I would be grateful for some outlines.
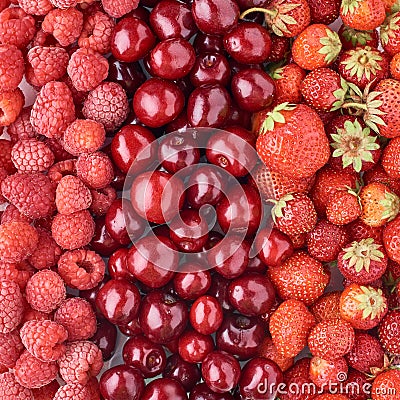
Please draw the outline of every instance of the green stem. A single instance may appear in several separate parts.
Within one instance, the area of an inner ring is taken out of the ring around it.
[[[275,16],[276,13],[274,11],[263,8],[258,7],[254,7],[245,11],[240,15],[240,19],[242,19],[246,17],[249,14],[253,12],[261,12],[265,14],[269,14],[271,16]]]
[[[366,104],[351,102],[350,103],[346,103],[341,106],[341,108],[355,108],[360,110],[364,110],[367,111],[367,109],[368,109]]]

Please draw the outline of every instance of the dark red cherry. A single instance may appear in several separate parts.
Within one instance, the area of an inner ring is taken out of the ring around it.
[[[196,364],[191,363],[187,362],[180,357],[179,354],[174,354],[167,358],[167,363],[162,375],[168,378],[173,378],[180,382],[186,391],[190,391],[200,380],[201,376],[200,370]]]
[[[172,38],[182,38],[187,40],[191,38],[197,30],[196,24],[193,19],[190,7],[176,0],[162,0],[157,2],[150,14],[150,24],[154,32],[160,40],[164,40]]]
[[[110,275],[112,279],[123,279],[129,281],[133,283],[135,280],[134,276],[130,273],[128,269],[127,264],[128,248],[120,248],[113,253],[110,257],[108,261],[108,270]]]
[[[178,267],[178,254],[174,245],[168,237],[150,235],[139,240],[129,249],[127,260],[127,266],[130,273],[138,280],[151,288],[159,288],[166,285],[174,276],[174,272]]]
[[[162,346],[153,342],[142,334],[131,338],[125,343],[122,352],[124,362],[128,365],[136,368],[142,373],[145,378],[152,378],[162,373],[166,365],[167,358],[164,350]]]
[[[103,356],[103,360],[109,360],[113,356],[115,349],[117,337],[117,327],[105,319],[98,319],[97,330],[95,334],[90,339],[93,343],[97,345],[101,351]]]
[[[98,291],[96,299],[96,305],[105,317],[112,323],[118,325],[122,325],[127,323],[131,320],[135,318],[138,313],[140,302],[140,293],[136,286],[124,280],[119,280],[111,279]]]
[[[165,133],[170,133],[178,131],[183,133],[187,131],[188,128],[190,128],[188,121],[187,116],[186,110],[185,110],[181,112],[181,113],[176,119],[165,126]]]
[[[222,308],[220,304],[216,298],[208,295],[205,295],[198,298],[193,304],[191,308],[189,316],[192,327],[198,332],[204,335],[209,335],[213,333],[218,329],[222,322],[223,318],[223,313]]]
[[[134,336],[142,334],[142,330],[139,323],[137,318],[134,318],[126,324],[124,325],[119,325],[118,327],[121,333],[127,336]]]
[[[209,232],[209,235],[208,240],[203,249],[203,251],[205,251],[209,250],[214,247],[222,240],[224,236],[220,233],[216,231],[213,230]]]
[[[179,339],[179,343],[178,347],[179,355],[186,361],[190,363],[198,363],[202,362],[207,355],[214,349],[214,341],[210,335],[204,335],[194,330],[189,330],[184,332]]]
[[[209,84],[218,84],[225,86],[229,83],[230,77],[230,67],[226,57],[219,53],[213,52],[209,52],[198,56],[190,73],[191,83],[196,87]]]
[[[192,4],[192,13],[196,24],[202,32],[209,34],[221,35],[229,31],[237,24],[240,11],[236,2],[232,0],[194,0]]]
[[[253,7],[265,7],[271,1],[269,0],[236,0],[241,10],[246,10]]]
[[[233,311],[233,308],[229,301],[229,288],[230,280],[229,280],[218,274],[212,274],[212,282],[210,290],[206,293],[216,298],[219,302],[224,311]]]
[[[209,388],[218,393],[225,393],[230,391],[235,388],[238,383],[240,376],[240,363],[231,355],[221,351],[215,351],[208,354],[202,364],[202,375],[205,382]]]
[[[187,400],[186,392],[182,384],[175,379],[169,378],[160,378],[150,382],[145,388],[141,400]]]
[[[156,343],[164,344],[178,338],[182,334],[186,327],[188,320],[188,312],[186,304],[172,295],[156,290],[146,295],[142,300],[139,315],[139,320],[144,333],[149,339]]]
[[[211,276],[209,271],[202,271],[202,265],[199,264],[195,265],[191,264],[191,265],[186,264],[182,266],[181,265],[180,270],[189,271],[192,269],[199,272],[189,272],[177,273],[174,278],[173,282],[175,291],[179,297],[185,300],[194,300],[199,297],[205,294],[209,289],[211,285]]]
[[[274,100],[276,88],[273,79],[265,72],[261,70],[253,68],[249,68],[238,72],[232,79],[231,86],[232,93],[235,100],[240,107],[250,112],[257,112],[266,108],[272,104]]]
[[[208,387],[206,383],[199,383],[191,392],[189,398],[189,400],[234,400],[233,396],[229,393],[224,393],[220,394],[213,391]]]
[[[205,34],[201,32],[198,32],[195,38],[193,45],[195,50],[197,54],[212,53],[224,53],[223,36],[217,35]]]
[[[274,361],[261,357],[256,357],[248,362],[243,368],[239,383],[239,391],[243,399],[244,398],[250,398],[256,400],[272,400],[276,398],[277,389],[283,382],[283,373]]]
[[[228,92],[222,85],[205,85],[195,89],[189,97],[187,107],[187,114],[189,123],[194,127],[219,127],[223,125],[227,119],[231,100]]]
[[[138,6],[137,8],[129,12],[126,16],[137,18],[142,20],[148,24],[149,22],[150,13],[147,9],[142,6]]]
[[[137,369],[124,365],[119,365],[109,369],[101,376],[99,384],[100,392],[104,399],[111,400],[141,400],[145,386],[143,377]]]
[[[177,85],[173,82],[159,78],[150,78],[138,88],[133,99],[133,110],[141,122],[152,128],[160,127],[171,122],[178,116],[183,109],[185,102],[184,95]]]
[[[150,28],[143,20],[132,17],[125,17],[118,22],[114,28],[111,38],[111,51],[114,57],[119,60],[125,62],[134,62],[139,60],[145,56],[155,45],[156,39]]]
[[[94,235],[90,244],[90,248],[101,255],[107,257],[109,256],[122,245],[112,237],[106,227],[105,222],[105,217],[100,217],[95,220],[95,231]]]
[[[251,273],[249,272],[254,272],[262,274],[266,273],[267,267],[261,260],[258,255],[250,259],[248,265],[246,269],[246,272]]]
[[[103,317],[102,313],[97,306],[96,301],[97,295],[99,291],[105,284],[107,282],[111,279],[108,275],[105,275],[102,282],[101,281],[98,285],[91,289],[85,290],[80,290],[79,293],[79,297],[81,297],[88,301],[91,305],[95,312],[101,316],[99,317]]]
[[[238,107],[236,103],[232,101],[227,121],[225,122],[226,126],[239,126],[243,128],[243,129],[250,130],[251,128],[251,120],[252,114]]]

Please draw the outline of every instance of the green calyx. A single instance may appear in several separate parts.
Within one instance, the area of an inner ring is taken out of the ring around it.
[[[383,293],[381,289],[376,289],[372,287],[361,286],[360,288],[363,293],[355,296],[355,300],[359,301],[358,309],[362,311],[362,318],[365,319],[369,318],[372,320],[381,315],[384,311],[386,307],[385,299]]]
[[[370,271],[370,267],[371,261],[375,261],[380,262],[384,258],[384,254],[378,249],[383,246],[376,244],[372,238],[367,238],[369,239],[364,239],[358,242],[353,242],[348,248],[344,249],[345,253],[342,260],[348,260],[348,267],[354,267],[355,271],[359,273],[364,269],[368,272]]]
[[[385,198],[378,203],[385,209],[382,213],[382,219],[389,221],[393,220],[397,215],[399,213],[400,207],[400,201],[399,197],[395,194],[391,192],[386,192],[385,194]]]
[[[337,57],[340,52],[342,45],[339,36],[336,32],[328,28],[326,30],[326,36],[321,38],[320,42],[323,47],[317,52],[321,54],[325,54],[325,62],[328,64],[332,63]]]
[[[354,47],[361,46],[365,46],[367,42],[372,40],[372,38],[371,31],[361,31],[353,29],[354,28],[345,27],[342,34],[346,41],[351,42]]]
[[[276,222],[276,218],[282,218],[284,217],[283,213],[283,209],[286,207],[288,202],[294,199],[293,195],[289,194],[282,196],[279,200],[270,200],[274,205],[271,211],[272,218],[275,224]]]
[[[337,99],[333,104],[331,111],[335,111],[340,109],[344,103],[347,97],[347,95],[349,88],[348,84],[341,76],[341,88],[333,92],[334,97]]]
[[[341,10],[343,14],[343,15],[347,15],[348,13],[353,14],[360,5],[360,3],[364,0],[342,0],[341,6]]]
[[[396,13],[389,15],[381,26],[380,31],[380,38],[383,45],[385,45],[388,43],[389,39],[395,37],[395,31],[398,31],[400,27],[399,20],[400,22],[400,12],[396,12]]]
[[[371,131],[367,126],[364,130],[358,120],[353,121],[355,122],[345,121],[343,129],[339,128],[337,130],[338,134],[332,134],[331,136],[334,142],[330,145],[335,149],[333,153],[333,157],[342,157],[343,168],[345,168],[352,165],[356,172],[361,172],[363,162],[373,162],[372,151],[379,149],[380,145],[376,142],[378,137],[370,135]]]
[[[372,75],[376,75],[378,71],[382,69],[379,63],[383,59],[379,52],[375,50],[368,46],[367,46],[363,48],[358,48],[353,50],[349,50],[347,53],[350,57],[343,62],[346,71],[348,71],[351,77],[355,76],[359,79],[362,79],[364,75],[369,82]]]
[[[262,124],[260,130],[260,134],[264,134],[268,131],[272,131],[275,127],[275,123],[282,123],[282,124],[286,122],[284,116],[281,112],[284,111],[290,111],[295,109],[296,105],[289,104],[288,102],[284,102],[275,107],[273,110],[268,113],[266,118]]]

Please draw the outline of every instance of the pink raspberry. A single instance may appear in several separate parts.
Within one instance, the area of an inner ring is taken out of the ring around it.
[[[70,8],[65,10],[57,9],[52,10],[46,15],[42,24],[42,28],[44,32],[51,33],[60,44],[61,46],[65,47],[70,45],[76,41],[80,35],[83,25],[83,14],[75,8]]]
[[[20,212],[32,219],[44,218],[52,214],[55,208],[55,189],[49,178],[45,175],[37,172],[25,173],[23,172],[9,176],[2,182],[1,187],[2,194],[9,202],[17,207]]]
[[[89,16],[84,23],[82,31],[78,41],[78,45],[82,48],[89,48],[102,54],[106,54],[110,51],[111,35],[116,22],[106,14],[101,12],[97,12]]]
[[[125,91],[119,84],[112,82],[103,82],[93,90],[89,94],[86,100],[82,111],[85,118],[94,120],[100,123],[102,123],[107,132],[111,132],[117,129],[125,120],[129,112],[129,106],[127,97]]]
[[[4,334],[0,332],[0,363],[4,365],[8,368],[14,368],[16,362],[23,351],[24,347],[20,338],[18,331],[14,329],[14,331]]]
[[[80,248],[88,245],[93,237],[95,228],[95,224],[91,215],[87,210],[82,210],[69,215],[57,214],[53,220],[52,225],[52,235],[57,244],[64,249],[71,250]]]
[[[32,389],[33,397],[34,395],[34,400],[53,400],[54,397],[57,391],[60,387],[59,383],[55,380],[45,386],[43,386],[39,388]]]
[[[8,0],[0,0],[0,11],[4,10],[6,8],[10,5],[10,1]]]
[[[6,170],[8,174],[12,174],[17,171],[16,170],[11,158],[11,153],[13,145],[11,141],[4,139],[0,139],[0,167],[4,168]]]
[[[47,269],[38,272],[33,275],[28,282],[25,291],[26,299],[32,308],[45,313],[49,313],[58,307],[66,297],[66,290],[64,282],[58,273]]]
[[[0,333],[8,333],[14,330],[19,324],[22,319],[23,314],[24,310],[24,300],[20,289],[17,283],[14,282],[7,279],[2,279],[0,282]]]
[[[7,171],[2,167],[0,167],[0,188],[3,181],[8,175]],[[4,197],[2,195],[0,191],[0,204],[4,203],[5,201]],[[0,216],[2,217],[4,213]]]
[[[24,107],[18,117],[13,123],[8,126],[7,131],[10,137],[12,143],[15,143],[21,140],[33,138],[37,138],[38,136],[32,126],[30,122],[31,107]]]
[[[139,0],[102,0],[102,4],[104,9],[107,14],[115,18],[120,18],[131,11],[137,8],[139,3]]]
[[[68,64],[67,71],[75,88],[79,91],[88,91],[92,90],[100,84],[108,75],[108,60],[100,54],[89,48],[79,48],[72,54]]]
[[[42,86],[53,80],[57,80],[64,76],[66,72],[69,59],[67,51],[60,47],[51,47],[35,46],[29,50],[27,57],[29,63],[32,66],[37,85]]]
[[[25,387],[30,389],[37,388],[44,386],[56,379],[58,372],[58,366],[56,362],[44,362],[38,359],[25,350],[21,355],[17,361],[14,370],[16,381]]]
[[[85,290],[92,289],[100,283],[104,277],[105,271],[105,264],[102,258],[96,253],[92,251],[81,249],[82,250],[69,251],[65,252],[60,258],[58,265],[58,272],[68,286],[81,290]]]
[[[22,323],[21,321],[21,326],[27,322],[30,321],[40,321],[49,320],[51,319],[50,315],[39,311],[35,310],[28,305],[27,306],[24,313]]]
[[[24,215],[12,204],[8,204],[1,217],[1,224],[3,224],[9,222],[23,222],[28,224],[32,224],[33,220]]]
[[[96,190],[92,189],[91,191],[92,197],[92,203],[90,207],[90,211],[97,216],[104,216],[117,196],[116,190],[110,186],[104,187],[106,188]]]
[[[49,0],[18,0],[18,2],[20,6],[27,14],[36,15],[45,15],[49,13],[53,8],[53,7]]]
[[[92,196],[88,187],[77,177],[72,175],[68,175],[63,177],[58,184],[56,191],[56,206],[59,213],[67,215],[75,213],[75,212],[88,209],[92,201]]]
[[[61,9],[66,9],[74,7],[78,4],[77,0],[50,0],[54,7]]]
[[[19,262],[25,259],[36,250],[35,249],[38,242],[38,235],[35,228],[28,224],[23,222],[10,222],[0,225],[0,260],[6,262]]]
[[[20,334],[22,342],[27,350],[34,356],[40,360],[46,362],[56,361],[64,355],[66,349],[64,343],[67,340],[68,334],[64,327],[61,325],[49,320],[32,320],[25,323],[20,330]]]
[[[60,375],[66,383],[77,383],[82,385],[86,385],[90,378],[99,374],[103,366],[102,352],[95,344],[89,341],[76,341],[68,344],[67,343],[65,355],[59,359]]]
[[[48,172],[48,176],[53,183],[59,183],[61,180],[63,176],[71,175],[75,175],[76,173],[76,160],[72,159],[68,160],[61,161],[55,164],[50,168]]]
[[[22,52],[14,45],[4,44],[0,46],[0,91],[10,91],[16,89],[20,83],[23,77],[24,71],[24,62]]]
[[[44,143],[34,138],[18,141],[13,147],[11,157],[12,155],[12,160],[16,168],[20,171],[36,171],[41,172],[47,170],[54,162],[54,155],[48,146]]]
[[[0,399],[9,400],[34,400],[34,398],[31,390],[20,385],[16,380],[14,373],[10,372],[6,372],[0,375]]]
[[[7,263],[0,260],[0,280],[7,279],[17,283],[21,290],[24,290],[28,281],[34,272],[32,267],[28,263],[24,262],[18,263]]]
[[[56,265],[60,256],[61,256],[62,252],[61,248],[57,244],[49,232],[42,228],[36,228],[39,236],[38,244],[36,249],[28,259],[29,263],[35,268],[39,270],[50,268]]]
[[[45,32],[41,29],[38,29],[32,41],[31,42],[31,47],[39,46],[46,47],[57,47],[60,45],[59,44],[52,34]]]
[[[56,393],[53,399],[54,400],[88,400],[89,396],[89,392],[87,388],[79,384],[75,384],[71,383],[60,387]]]
[[[0,126],[8,126],[16,120],[20,113],[25,102],[25,98],[20,88],[17,88],[14,90],[0,93]]]
[[[3,10],[0,14],[0,43],[14,45],[23,50],[33,38],[36,31],[35,20],[32,16],[27,14],[21,7],[11,7]],[[29,3],[29,0],[23,0],[23,2]]]
[[[95,314],[90,304],[85,300],[76,296],[75,298],[66,299],[55,312],[54,317],[54,321],[64,326],[64,327],[68,332],[68,341],[83,340],[91,338],[95,333],[97,329],[97,322]]]
[[[50,138],[61,138],[63,133],[67,127],[75,118],[75,107],[73,101],[71,92],[66,84],[61,82],[53,81],[43,86],[35,100],[31,114],[31,124],[38,133]]]
[[[110,184],[114,176],[114,172],[112,163],[109,157],[105,154],[101,152],[96,152],[89,154],[83,154],[78,157],[76,164],[77,172],[77,176],[89,187],[93,189],[100,189],[105,187]]]

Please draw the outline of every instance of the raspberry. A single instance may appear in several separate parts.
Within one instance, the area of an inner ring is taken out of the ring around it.
[[[53,400],[87,400],[89,397],[89,392],[87,388],[79,384],[67,384],[59,388],[54,397]]]
[[[0,167],[0,188],[2,182],[8,175],[7,171],[4,168]],[[4,202],[5,202],[5,200],[3,196],[1,195],[1,191],[0,193],[0,204]],[[3,215],[2,213],[1,218]]]
[[[39,29],[36,33],[31,43],[31,47],[39,46],[46,47],[54,47],[59,45],[57,41],[52,34],[45,32],[41,29]]]
[[[60,375],[66,383],[78,383],[82,385],[86,385],[90,378],[99,374],[103,366],[102,352],[95,344],[89,341],[78,341],[67,344],[65,354],[59,360]]]
[[[24,62],[23,58],[22,53],[15,45],[4,44],[0,46],[0,91],[10,91],[16,89],[20,83],[23,77],[24,71]]]
[[[27,14],[21,7],[13,7],[11,8],[7,8],[0,13],[0,43],[14,45],[23,50],[33,38],[36,31],[35,20],[32,16]],[[30,3],[26,0],[27,3]]]
[[[0,0],[0,11],[4,10],[6,8],[10,5],[10,1],[8,0]]]
[[[75,107],[73,101],[71,92],[66,84],[61,82],[52,81],[43,86],[35,100],[31,114],[31,124],[38,133],[50,138],[61,138],[64,131],[67,127],[75,118]]]
[[[12,281],[18,284],[21,290],[24,290],[28,281],[34,272],[30,268],[29,264],[25,262],[17,263],[8,263],[0,261],[0,280],[7,279]]]
[[[67,215],[75,213],[75,212],[88,209],[92,201],[92,196],[89,189],[85,185],[79,178],[72,175],[68,175],[63,177],[58,184],[56,191],[56,206],[59,213]]]
[[[50,0],[54,7],[61,9],[66,9],[71,8],[76,6],[78,2],[75,0]]]
[[[51,319],[49,315],[50,314],[43,313],[39,311],[35,310],[28,305],[27,304],[21,324],[22,325],[29,321],[40,321],[49,320]]]
[[[78,38],[82,30],[83,24],[83,14],[75,8],[70,8],[65,10],[55,9],[49,12],[45,17],[42,24],[42,28],[44,32],[51,33],[60,44],[61,46],[65,47],[75,42]]]
[[[14,282],[7,279],[2,279],[0,282],[0,333],[8,333],[14,330],[19,324],[22,319],[23,314],[24,310],[24,302],[22,294],[20,289],[18,285]]]
[[[20,6],[27,14],[36,15],[45,15],[49,13],[53,8],[53,7],[49,0],[18,0],[18,2]]]
[[[24,96],[21,90],[18,87],[17,89],[10,91],[0,93],[0,126],[8,126],[16,120],[20,113],[24,104],[25,100]]]
[[[55,183],[59,183],[63,176],[70,175],[75,175],[76,173],[76,160],[71,159],[69,160],[61,161],[55,164],[50,168],[48,172],[48,176],[54,184]]]
[[[102,0],[102,4],[105,12],[109,15],[115,18],[119,18],[133,10],[137,8],[139,3],[139,0]]]
[[[64,343],[67,339],[68,335],[64,327],[61,325],[49,320],[32,320],[25,323],[20,330],[20,335],[25,348],[34,356],[40,360],[46,362],[56,361],[62,357],[65,352],[65,347]]]
[[[23,386],[30,389],[44,386],[56,379],[58,371],[58,367],[56,362],[44,362],[38,359],[25,350],[21,355],[17,361],[14,370],[16,381]]]
[[[103,279],[105,271],[105,264],[102,258],[96,253],[92,251],[81,249],[82,250],[69,251],[63,254],[60,258],[58,265],[58,272],[68,286],[81,290],[86,290],[91,289],[98,285]]]
[[[17,119],[11,124],[8,126],[7,131],[10,137],[12,143],[15,143],[21,140],[33,138],[37,138],[37,134],[33,128],[30,122],[31,107],[24,107],[21,112]]]
[[[0,374],[0,399],[5,400],[34,400],[34,398],[31,390],[22,386],[17,382],[13,373],[9,372],[4,372],[6,373]]]
[[[74,52],[71,57],[68,64],[67,71],[75,88],[79,91],[88,91],[92,90],[100,84],[108,75],[108,60],[90,48],[80,48]]]
[[[98,150],[103,145],[105,138],[105,131],[103,125],[97,122],[87,119],[86,120],[78,119],[69,125],[64,134],[63,143],[64,141],[64,148],[70,153],[77,156],[83,153],[92,153]]]
[[[55,207],[55,189],[49,178],[46,175],[36,172],[30,173],[20,173],[9,176],[2,182],[1,186],[2,194],[11,204],[15,205],[22,214],[34,219],[43,218],[51,215]]]
[[[32,308],[45,313],[49,313],[58,307],[66,297],[66,290],[64,282],[60,276],[60,275],[53,271],[49,270],[42,270],[33,275],[28,282],[25,290],[26,298]]]
[[[0,260],[7,262],[19,262],[27,258],[31,254],[33,253],[38,242],[38,235],[35,228],[28,224],[23,222],[10,222],[0,225]]]
[[[8,204],[6,208],[1,217],[1,224],[3,224],[7,222],[23,222],[28,224],[32,224],[32,219],[22,214],[14,205],[10,204]]]
[[[65,249],[72,250],[85,246],[89,244],[94,234],[95,226],[93,219],[89,212],[86,209],[69,215],[57,214],[53,220],[52,225],[52,236],[58,245]]]
[[[21,340],[18,332],[15,330],[6,334],[0,333],[0,363],[9,368],[14,368],[16,362],[23,351],[24,347]]]
[[[97,190],[91,190],[92,198],[92,203],[90,207],[90,211],[97,216],[104,216],[117,196],[115,189],[110,186],[108,186],[103,189]]]
[[[47,170],[54,162],[54,156],[52,152],[46,144],[34,138],[18,141],[13,147],[11,155],[15,167],[20,171],[39,171],[39,172]]]
[[[12,174],[17,171],[16,170],[12,161],[11,157],[11,153],[13,145],[10,140],[0,139],[0,167],[4,168],[7,172],[8,174]]]
[[[90,304],[82,298],[77,297],[65,300],[56,311],[54,315],[54,321],[64,326],[64,327],[68,332],[68,341],[83,340],[91,338],[95,333],[97,329],[97,322],[95,314]]]
[[[34,395],[34,400],[52,400],[60,386],[58,382],[55,380],[45,386],[43,386],[39,388],[32,389],[33,397]]]
[[[55,157],[55,162],[57,162],[74,159],[73,158],[73,156],[65,150],[61,142],[61,139],[56,139],[46,138],[45,137],[44,142],[52,151]]]
[[[93,189],[100,189],[105,187],[110,184],[114,176],[114,172],[112,163],[109,157],[105,154],[101,152],[96,152],[89,154],[84,154],[80,155],[76,163],[77,172],[77,176],[89,187]]]
[[[116,130],[123,122],[126,118],[129,112],[129,106],[127,97],[125,91],[119,84],[111,82],[104,82],[92,90],[89,94],[86,100],[82,111],[85,118],[94,120],[100,123],[102,123],[105,129],[110,132]]]
[[[99,388],[99,384],[96,377],[92,377],[89,381],[85,386],[85,387],[89,392],[88,400],[100,400],[100,397],[99,392],[100,394]]]
[[[38,245],[36,249],[28,259],[29,263],[35,268],[40,270],[53,267],[57,264],[58,260],[62,253],[61,248],[57,244],[49,232],[42,228],[36,228],[39,235]]]
[[[65,75],[62,79],[62,81],[66,83],[70,89],[71,90],[74,102],[78,109],[81,111],[82,105],[85,100],[86,100],[88,93],[89,92],[85,92],[79,91],[73,86],[71,78],[67,75]]]
[[[69,59],[67,51],[60,47],[49,47],[35,46],[29,50],[27,57],[28,61],[32,67],[34,76],[38,85],[42,86],[51,81],[60,79],[66,72]]]

